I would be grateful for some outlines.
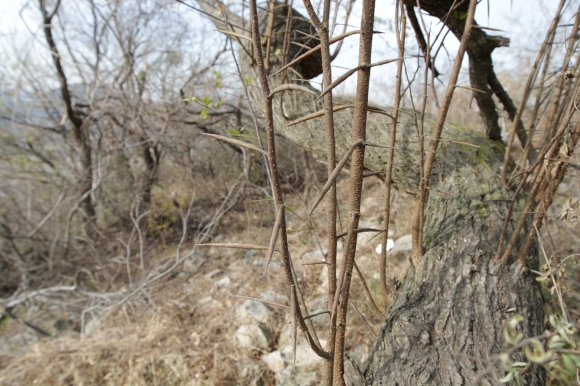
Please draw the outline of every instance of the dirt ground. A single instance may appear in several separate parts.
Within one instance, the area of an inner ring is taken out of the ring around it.
[[[87,313],[81,330],[79,319],[70,317],[74,312],[65,313],[62,305],[30,302],[13,310],[19,317],[50,333],[53,337],[43,337],[23,323],[6,317],[0,321],[0,385],[242,385],[316,385],[321,379],[320,360],[299,340],[296,370],[291,363],[289,310],[246,299],[257,298],[276,303],[289,304],[281,264],[275,255],[266,274],[264,252],[197,246],[194,253],[168,275],[143,289],[123,304],[109,309],[94,319]],[[308,265],[322,259],[325,241],[323,205],[313,217],[314,233],[309,230],[300,215],[306,208],[302,192],[288,190],[286,200],[294,212],[287,214],[291,250],[299,282],[310,313],[325,309],[325,271],[322,264]],[[212,237],[211,242],[268,244],[274,214],[268,200],[244,197],[224,216]],[[382,318],[370,307],[361,280],[355,276],[346,338],[348,355],[360,365],[364,365],[376,333],[381,328]],[[375,250],[380,241],[371,234],[360,234],[357,261],[367,285],[381,309],[384,305],[378,287],[378,254]],[[567,229],[557,218],[556,209],[543,233],[547,247],[562,258],[578,251],[578,229]],[[361,226],[380,227],[384,183],[373,177],[365,180]],[[396,240],[410,233],[410,212],[414,200],[397,193],[394,200],[394,215],[389,238]],[[572,315],[578,320],[578,260],[570,259],[562,276],[566,300]],[[399,279],[406,273],[408,252],[400,251],[389,255],[390,276]],[[155,250],[155,264],[168,265],[175,255],[176,241],[169,241]],[[580,195],[576,182],[571,178],[562,186],[558,208],[563,205],[567,197]],[[324,327],[325,314],[312,319],[322,341],[325,337]],[[549,311],[555,304],[548,283],[545,283],[546,306]],[[184,254],[195,247],[188,238],[181,248]],[[339,181],[339,192],[346,192],[347,177]]]

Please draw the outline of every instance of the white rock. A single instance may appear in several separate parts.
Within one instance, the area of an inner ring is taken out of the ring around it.
[[[281,386],[315,386],[321,384],[321,375],[317,370],[311,371],[294,371],[293,366],[286,366],[282,371],[275,373],[276,385]]]
[[[306,253],[302,256],[301,260],[305,263],[318,262],[322,261],[326,256],[329,250],[325,249],[322,251],[318,250],[311,252]]]
[[[391,239],[387,239],[387,252],[394,248],[395,242]],[[381,254],[382,250],[382,243],[379,243],[375,249],[375,252],[379,254]]]
[[[200,260],[204,257],[199,253],[194,253],[194,255],[188,258],[186,258],[183,264],[183,272],[191,274],[191,273],[195,273],[198,269]]]
[[[212,278],[221,274],[223,272],[219,269],[215,269],[213,270],[207,274],[206,273],[206,277],[211,279]]]
[[[238,347],[243,348],[261,348],[266,349],[268,346],[268,337],[265,331],[264,331],[258,326],[254,324],[247,325],[243,325],[239,327],[235,334],[236,339],[238,344]]]
[[[218,288],[218,289],[222,289],[227,287],[230,285],[231,281],[231,279],[227,276],[224,277],[214,282],[214,286]]]
[[[221,303],[217,301],[210,296],[206,296],[198,300],[197,303],[200,306],[209,307],[210,309],[221,306]]]
[[[310,367],[317,366],[322,360],[322,358],[315,354],[307,343],[303,341],[298,344],[296,348],[296,367]],[[292,345],[288,345],[281,350],[282,357],[289,363],[293,363],[293,349]],[[326,340],[320,340],[322,347],[326,346]]]
[[[261,360],[265,363],[272,372],[276,373],[284,369],[284,368],[286,364],[283,358],[282,357],[281,352],[278,350],[262,356]]]
[[[101,323],[100,319],[96,318],[92,319],[85,323],[83,330],[83,336],[87,336],[98,329],[100,327]]]
[[[194,345],[194,346],[198,346],[200,344],[201,336],[196,332],[194,332],[190,334],[190,338],[192,341]]]
[[[272,321],[273,313],[267,306],[262,303],[256,301],[250,300],[245,300],[241,305],[236,308],[236,313],[237,319],[240,323],[244,324],[261,323],[266,325]]]
[[[410,234],[402,236],[395,241],[393,249],[393,252],[404,251],[410,251],[412,248],[412,236],[413,235]]]

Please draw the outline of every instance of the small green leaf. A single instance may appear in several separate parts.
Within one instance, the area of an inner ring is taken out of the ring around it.
[[[220,107],[224,102],[225,101],[221,100],[219,101],[215,104],[216,109],[217,108]]]
[[[273,196],[267,195],[266,194],[265,199],[269,200],[273,200],[275,198],[271,197]]]
[[[212,106],[211,105],[211,99],[207,96],[204,97],[204,98],[200,100],[200,101],[208,107]]]
[[[558,349],[563,348],[566,346],[566,342],[562,340],[559,336],[555,336],[550,339],[548,346],[551,349]]]
[[[280,56],[282,54],[282,50],[279,48],[277,48],[274,54],[276,56]]]
[[[253,79],[250,77],[246,77],[245,79],[244,77],[244,82],[248,85],[252,83]]]
[[[505,377],[499,380],[502,383],[506,383],[512,381],[514,377],[513,371],[510,371]]]
[[[229,129],[227,130],[230,134],[235,135],[240,135],[240,132],[238,130],[234,129]]]
[[[523,385],[525,382],[522,376],[519,372],[514,372],[514,379],[515,383],[519,386]]]
[[[204,119],[207,118],[208,114],[208,110],[209,109],[205,108],[201,111],[200,116],[200,117]]]
[[[575,376],[576,372],[576,365],[575,363],[570,356],[571,355],[566,354],[562,354],[562,359],[566,368],[566,369],[571,375],[574,374]]]
[[[454,10],[453,13],[453,17],[460,20],[463,20],[467,17],[467,13],[456,10]]]

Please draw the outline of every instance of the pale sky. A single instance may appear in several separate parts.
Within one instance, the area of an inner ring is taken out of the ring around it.
[[[558,1],[552,0],[489,0],[489,19],[488,15],[488,1],[482,1],[478,7],[476,19],[480,25],[500,29],[505,32],[489,32],[511,38],[511,48],[500,48],[493,52],[496,69],[518,71],[517,67],[521,62],[521,58],[536,52],[554,14]],[[0,0],[0,53],[6,42],[6,35],[16,36],[16,42],[23,45],[31,36],[20,15],[20,11],[28,2],[33,1],[28,10],[23,13],[29,26],[33,32],[38,32],[38,16],[34,14],[36,0]],[[358,38],[354,36],[347,39],[341,54],[334,63],[333,77],[340,76],[346,69],[357,65]],[[375,38],[373,61],[396,57],[394,33],[386,33]],[[373,68],[374,89],[370,91],[374,99],[381,99],[384,86],[391,83],[396,63],[380,68]],[[388,28],[394,17],[394,0],[378,0],[376,16],[387,23],[378,23],[376,29],[388,32]],[[349,23],[354,29],[360,22],[360,9],[362,1],[358,0]],[[453,60],[458,43],[450,34],[446,41],[449,57]],[[426,24],[431,27],[435,35],[441,26],[436,19],[425,17]],[[440,54],[438,67],[444,72],[449,64],[447,54]],[[339,91],[350,92],[356,81],[353,76]],[[575,1],[572,6],[577,9],[578,5]],[[300,4],[300,0],[296,0],[294,4]],[[72,0],[63,0],[63,4],[67,2]],[[412,32],[409,40],[413,39]],[[569,12],[570,18],[573,13]]]

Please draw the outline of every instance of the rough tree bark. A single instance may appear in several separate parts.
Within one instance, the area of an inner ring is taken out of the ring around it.
[[[504,154],[504,145],[470,129],[448,124],[445,128],[430,181],[430,193],[426,211],[423,246],[424,255],[417,270],[411,268],[393,298],[386,321],[371,353],[364,375],[366,385],[469,385],[478,372],[484,371],[489,363],[489,358],[503,350],[503,331],[506,321],[518,313],[525,317],[521,327],[525,337],[542,334],[543,302],[538,284],[525,267],[511,259],[505,266],[493,260],[512,192],[501,185],[501,170]],[[300,123],[288,125],[294,120],[322,110],[322,101],[303,91],[289,90],[277,95],[274,100],[276,131],[318,157],[324,157],[326,153],[323,115]],[[419,180],[418,140],[415,123],[421,115],[412,111],[400,111],[393,168],[393,183],[398,189],[415,195]],[[345,107],[334,114],[337,155],[344,154],[352,143],[353,101],[335,98],[334,108]],[[367,127],[368,142],[388,144],[391,108],[369,105]],[[283,59],[273,53],[282,48],[287,12],[284,5],[277,5],[270,49],[270,72],[274,73]],[[248,55],[249,47],[243,39],[240,54],[243,76],[252,79],[250,93],[256,105],[263,106],[256,81],[257,74]],[[222,22],[223,14],[203,1],[197,1],[203,11],[212,16],[219,30],[229,29],[245,35],[242,20],[228,13],[229,28]],[[304,84],[306,68],[312,77],[312,68],[320,68],[320,58],[312,57],[303,61],[287,72],[284,82]],[[372,171],[384,171],[387,158],[385,149],[369,147],[365,155],[365,167]],[[295,35],[301,39],[314,33],[314,29],[301,14],[294,10],[291,31],[303,31]],[[288,60],[316,44],[317,38],[292,44]],[[529,386],[545,384],[542,369],[535,368],[525,376]],[[483,381],[484,385],[496,384],[504,374],[501,369],[495,367]],[[528,267],[537,269],[537,251],[533,248],[528,255]],[[427,116],[425,120],[425,136],[429,139],[435,118]],[[272,90],[283,81],[278,75],[270,78]],[[266,25],[267,16],[263,13],[262,19]],[[530,228],[524,227],[522,238]]]

